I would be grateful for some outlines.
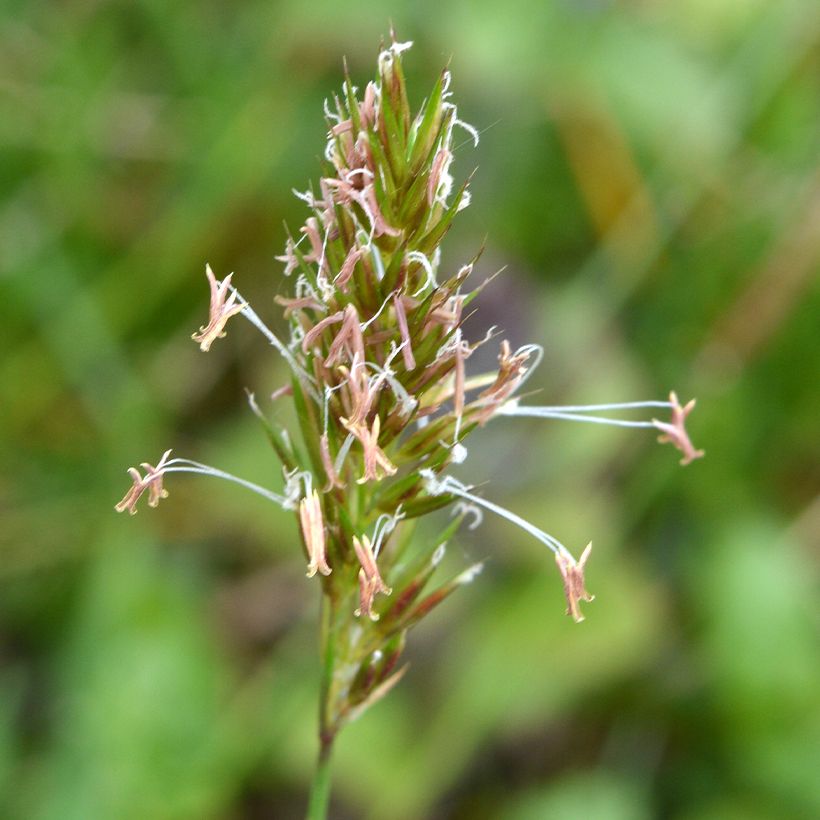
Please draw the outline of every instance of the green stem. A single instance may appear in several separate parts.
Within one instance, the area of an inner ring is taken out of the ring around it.
[[[331,780],[330,775],[330,764],[333,742],[335,734],[331,725],[331,719],[329,714],[335,658],[335,637],[333,633],[335,618],[335,606],[331,595],[326,593],[322,595],[321,608],[321,639],[322,671],[319,710],[319,751],[317,764],[311,788],[307,816],[307,820],[326,820],[329,801]]]
[[[327,812],[329,803],[331,779],[330,774],[330,766],[333,738],[321,738],[317,765],[311,789],[306,820],[326,820]]]

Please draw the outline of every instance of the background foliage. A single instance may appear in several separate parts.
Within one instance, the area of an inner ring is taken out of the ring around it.
[[[482,298],[473,337],[492,322],[505,328],[512,343],[543,342],[547,360],[532,381],[545,403],[663,397],[671,386],[700,400],[689,428],[708,458],[684,470],[648,436],[523,419],[495,422],[471,448],[469,480],[492,479],[492,496],[574,545],[596,542],[587,582],[598,597],[581,628],[564,617],[560,585],[550,554],[500,521],[461,538],[452,560],[490,559],[487,571],[414,634],[411,671],[396,692],[341,738],[334,803],[339,818],[796,818],[820,815],[820,706],[817,587],[820,528],[820,285],[820,9],[813,0],[692,0],[410,3],[294,2],[197,3],[5,0],[0,10],[0,448],[0,815],[29,818],[239,818],[300,816],[314,752],[317,588],[305,579],[292,519],[235,487],[193,478],[171,481],[171,498],[159,511],[117,518],[112,508],[128,484],[123,469],[168,447],[277,487],[274,460],[243,399],[244,385],[264,395],[282,382],[283,368],[250,327],[238,325],[207,357],[188,338],[206,316],[205,261],[229,273],[262,314],[273,318],[272,296],[286,288],[274,256],[305,211],[289,190],[316,178],[323,137],[322,98],[340,85],[342,54],[360,85],[370,78],[389,13],[401,37],[417,41],[405,64],[418,103],[450,56],[460,114],[484,131],[478,151],[465,144],[457,160],[462,175],[478,166],[471,206],[445,244],[454,270],[488,237],[481,272],[509,266]]]

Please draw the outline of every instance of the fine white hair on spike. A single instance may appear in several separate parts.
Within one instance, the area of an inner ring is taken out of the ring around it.
[[[454,116],[453,124],[459,126],[469,134],[473,138],[474,147],[478,147],[479,143],[479,132],[474,126]]]
[[[326,117],[330,120],[337,123],[341,122],[341,118],[338,114],[331,111],[330,110],[327,97],[323,99],[323,110]]]
[[[373,532],[370,540],[373,547],[374,554],[376,554],[376,546],[380,544],[384,533],[383,531],[392,517],[390,513],[384,513],[378,516],[374,525]]]
[[[377,557],[384,541],[385,537],[391,533],[405,516],[400,506],[394,514],[383,513],[378,517],[374,526],[373,535],[371,541],[373,548],[374,557]]]
[[[254,392],[246,390],[249,405],[252,411],[263,423],[267,424],[267,421],[261,409],[256,401]],[[285,444],[286,448],[291,449],[292,445],[289,432],[284,428],[280,428],[280,435]]]
[[[398,55],[405,51],[409,49],[413,46],[413,41],[406,41],[401,43],[397,42],[393,42],[390,47],[390,49],[394,54]]]
[[[438,566],[444,558],[446,551],[447,542],[443,542],[443,543],[439,545],[433,553],[431,557],[431,565],[434,567]]]
[[[325,386],[323,400],[323,430],[326,435],[328,433],[329,425],[329,405],[330,399],[333,393],[345,386],[345,382],[341,382],[337,385],[332,387],[329,386]]]
[[[435,200],[446,207],[448,206],[447,200],[452,192],[454,181],[453,177],[449,172],[449,167],[452,161],[452,157],[447,161],[446,165],[442,168],[435,196]]]
[[[495,336],[498,329],[496,325],[491,325],[482,340],[475,345],[476,347],[485,344],[491,340]]]
[[[471,194],[469,190],[464,190],[460,201],[457,208],[457,213],[467,208],[471,203]]]
[[[542,361],[544,356],[544,347],[535,343],[530,343],[518,348],[513,355],[516,357],[523,355],[530,355],[534,354],[535,358],[533,363],[527,367],[526,371],[521,378],[516,387],[516,391],[519,391],[524,384],[529,380]]]
[[[384,264],[379,250],[375,243],[371,243],[369,248],[373,262],[378,281],[383,281],[385,274]]]
[[[379,175],[382,186],[384,189],[388,189],[389,187],[384,167],[379,166]]]
[[[368,320],[360,325],[363,332],[375,321],[382,312],[391,299],[393,298],[395,291],[392,291],[387,297],[384,301],[381,306],[373,316]]]
[[[330,232],[330,228],[325,228],[321,257],[317,265],[317,275],[316,279],[317,285],[322,296],[322,301],[326,303],[330,301],[335,293],[335,288],[330,282],[326,274],[324,273],[327,244]]]
[[[483,513],[480,507],[474,504],[462,501],[453,506],[452,515],[472,515],[473,519],[468,525],[468,529],[472,531],[478,528],[483,523]]]
[[[366,249],[370,250],[372,243],[372,236],[360,222],[356,218],[356,230],[355,239],[357,244]]]
[[[376,229],[376,219],[365,199],[363,196],[358,196],[355,200],[356,202],[361,208],[370,223],[370,230],[367,235],[367,239],[363,244],[369,248],[372,244]]]
[[[292,193],[299,199],[303,201],[311,207],[315,207],[316,203],[314,196],[311,190],[301,192],[294,188],[292,188]]]
[[[300,274],[295,283],[295,297],[298,299],[308,297],[312,298],[317,304],[312,308],[326,313],[329,309],[327,305],[323,304],[322,300],[304,274]]]
[[[389,66],[393,64],[394,55],[392,51],[388,49],[380,52],[377,60],[380,74]]]
[[[265,420],[264,415],[256,400],[254,392],[246,389],[246,394],[249,406],[254,414],[260,419]]]
[[[453,464],[462,464],[466,459],[468,455],[468,451],[467,448],[456,440],[455,440],[453,444],[449,444],[442,440],[438,442],[445,448],[450,450],[450,459]],[[460,428],[460,423],[461,419],[457,417],[456,424],[456,436],[458,435]]]
[[[403,386],[395,379],[391,377],[388,382],[396,396],[400,406],[399,411],[401,416],[406,417],[410,416],[418,405],[418,400],[411,396]]]
[[[426,287],[436,287],[437,283],[435,275],[434,267],[429,258],[423,253],[419,251],[411,251],[406,254],[405,259],[409,262],[418,262],[423,268],[427,278],[425,282],[412,296],[414,297],[420,294]]]
[[[424,479],[425,489],[430,495],[437,496],[445,493],[444,482],[437,477],[434,470],[428,468],[424,468],[419,471],[419,475]]]
[[[334,465],[334,469],[337,474],[341,473],[345,460],[355,439],[352,433],[349,433],[339,450]]]
[[[439,360],[454,353],[458,347],[464,344],[469,344],[462,340],[461,328],[457,328],[450,339],[442,345],[439,348],[436,354],[436,360]]]
[[[324,151],[324,157],[329,163],[334,163],[335,155],[335,151],[336,147],[335,140],[329,139],[326,144]]]
[[[381,99],[381,92],[382,92],[380,83],[370,81],[368,83],[368,87],[372,87],[374,99],[374,103],[377,114]]]
[[[459,585],[470,584],[482,571],[484,565],[482,561],[473,565],[464,571],[455,578],[453,583]]]
[[[354,624],[349,631],[349,645],[354,648],[359,642],[363,634],[363,628],[357,623]],[[346,668],[348,672],[351,678],[359,668],[357,664],[349,664]]]
[[[290,327],[291,331],[289,350],[295,350],[300,347],[305,335],[304,329],[295,317],[291,319]]]
[[[472,272],[475,264],[471,262],[464,265],[460,268],[457,274],[457,279],[462,280],[467,278]]]
[[[442,93],[442,97],[445,98],[448,93],[452,78],[451,72],[449,70],[445,70],[443,76]]]
[[[442,143],[445,147],[450,148],[452,144],[452,134],[455,120],[457,119],[457,106],[450,102],[442,102],[442,110],[447,112],[451,115],[446,118],[446,127],[442,137]],[[444,95],[443,98],[444,98],[449,95]]]
[[[344,177],[345,181],[351,182],[354,176],[361,176],[366,177],[372,179],[374,175],[369,169],[363,167],[349,170],[345,172]]]
[[[463,412],[458,412],[456,416],[455,424],[454,429],[454,438],[457,442],[457,440],[461,434],[461,428],[463,417]],[[455,463],[461,463],[456,461]]]
[[[411,124],[409,133],[408,138],[408,144],[412,146],[414,143],[419,129],[422,121],[416,117]],[[424,110],[427,104],[427,99],[425,99],[422,104],[421,109]]]
[[[295,509],[301,499],[308,496],[312,490],[312,474],[308,471],[299,471],[297,468],[289,472],[283,469],[283,473],[285,477],[285,496],[287,500],[289,509]],[[304,485],[304,495],[300,488]]]
[[[406,389],[395,376],[394,372],[389,367],[390,362],[401,349],[402,345],[397,347],[393,346],[383,368],[373,362],[364,362],[365,366],[371,367],[378,375],[371,378],[369,385],[372,390],[382,381],[386,381],[396,398],[400,414],[405,417],[410,415],[418,405],[418,400],[411,396]]]
[[[390,344],[390,349],[386,358],[383,369],[387,370],[391,375],[394,371],[390,367],[393,361],[405,346],[406,342],[402,342],[397,345],[394,339]]]

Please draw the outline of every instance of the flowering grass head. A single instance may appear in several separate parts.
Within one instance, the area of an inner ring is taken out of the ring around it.
[[[401,59],[410,44],[393,41],[379,53],[377,77],[360,92],[347,76],[339,93],[325,103],[327,135],[322,172],[316,186],[297,194],[310,211],[300,229],[288,237],[281,257],[292,293],[277,299],[287,324],[287,337],[279,339],[236,290],[229,275],[220,282],[206,266],[211,296],[208,321],[193,338],[205,352],[225,331],[226,322],[240,315],[253,324],[286,361],[290,380],[273,394],[294,404],[299,430],[284,430],[249,397],[283,466],[284,488],[278,493],[209,466],[165,454],[156,467],[143,463],[144,476],[132,468],[133,485],[116,509],[132,512],[146,488],[153,507],[164,494],[162,476],[177,470],[231,479],[295,513],[309,576],[320,588],[324,611],[322,629],[324,667],[320,736],[327,749],[340,729],[398,682],[396,667],[410,629],[454,591],[473,580],[482,567],[478,564],[441,583],[434,580],[446,546],[469,513],[491,512],[524,529],[554,554],[571,617],[581,621],[580,602],[592,600],[583,580],[591,544],[577,561],[559,539],[475,492],[450,472],[468,458],[473,434],[492,421],[524,416],[654,429],[684,453],[683,464],[701,456],[682,426],[694,403],[681,407],[673,392],[669,400],[563,407],[523,406],[517,397],[541,358],[541,347],[531,343],[515,350],[502,338],[495,371],[471,374],[470,357],[480,345],[494,343],[494,331],[477,340],[468,340],[464,328],[465,311],[482,289],[469,287],[478,256],[453,269],[442,263],[440,246],[458,213],[470,204],[469,180],[457,183],[452,174],[457,129],[478,145],[479,133],[461,119],[452,98],[450,72],[444,69],[415,115],[408,100]],[[437,538],[413,538],[416,520],[448,506],[456,514]],[[620,417],[622,413],[661,408],[671,411],[670,422]]]

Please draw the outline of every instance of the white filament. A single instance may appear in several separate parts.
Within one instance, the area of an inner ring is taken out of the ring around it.
[[[244,302],[244,307],[240,313],[260,331],[285,359],[294,372],[304,377],[316,399],[318,397],[311,385],[313,380],[299,365],[290,351],[264,323],[248,303],[241,295],[236,288],[231,286],[230,289],[236,296],[239,301]]]
[[[399,507],[394,514],[383,513],[377,519],[374,526],[373,535],[371,539],[374,557],[377,557],[379,553],[385,538],[394,530],[398,523],[406,516],[399,505]]]
[[[486,509],[496,514],[524,530],[557,554],[561,553],[571,558],[571,554],[563,544],[555,538],[514,513],[494,503],[473,494],[459,481],[451,476],[436,477],[435,473],[429,469],[419,471],[425,480],[427,491],[433,496],[449,493]]]
[[[437,283],[433,266],[427,256],[423,253],[419,251],[409,251],[405,257],[408,262],[418,262],[424,268],[427,278],[426,282],[411,296],[417,297],[426,287],[436,287]]]
[[[334,470],[337,474],[341,473],[345,459],[346,458],[355,439],[352,433],[349,433],[339,450],[334,465]]]
[[[630,428],[654,428],[653,422],[648,421],[615,419],[587,414],[595,410],[620,409],[629,409],[637,407],[671,407],[668,403],[662,402],[640,403],[632,403],[616,405],[593,405],[562,408],[562,407],[519,406],[516,399],[504,404],[496,411],[498,415],[557,419],[591,423]]]
[[[453,506],[452,515],[463,515],[465,516],[469,514],[473,516],[473,520],[468,525],[468,530],[474,530],[478,528],[483,521],[483,514],[480,507],[474,504],[463,501]]]
[[[169,460],[159,473],[164,474],[178,472],[184,472],[221,478],[240,485],[277,504],[284,509],[292,509],[293,507],[289,498],[269,490],[259,485],[219,469],[186,458],[175,458]]]

